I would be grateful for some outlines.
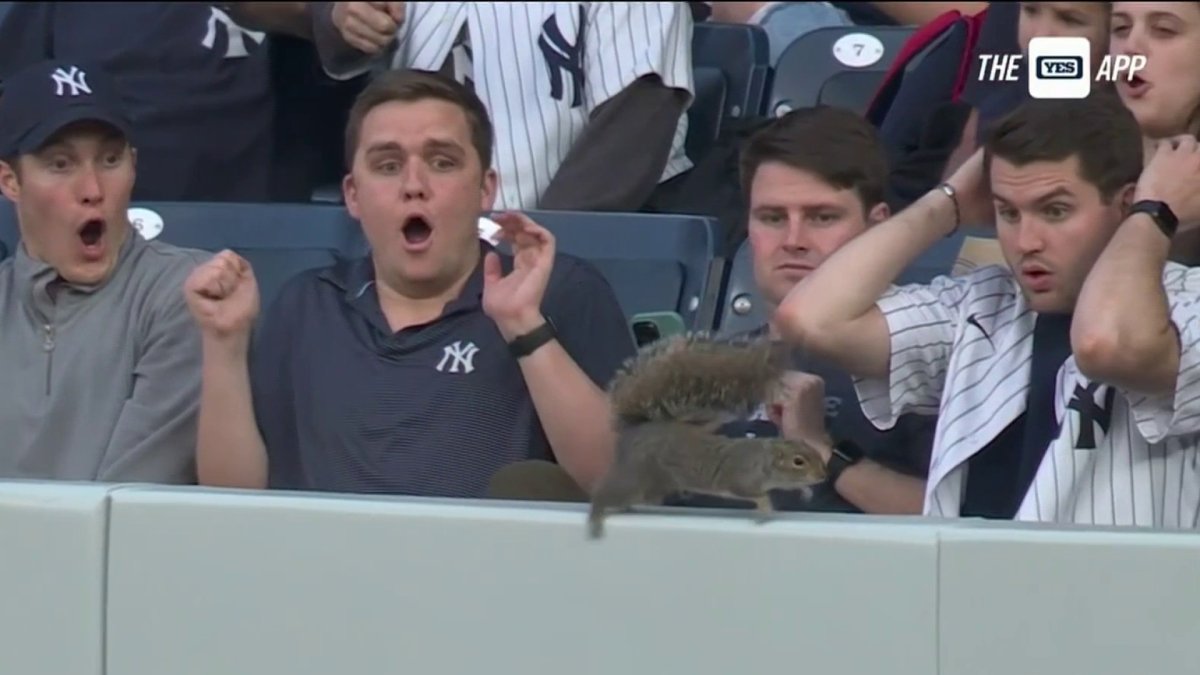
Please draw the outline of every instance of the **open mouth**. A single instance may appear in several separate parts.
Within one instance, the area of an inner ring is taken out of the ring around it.
[[[104,221],[100,219],[92,219],[85,222],[79,231],[79,236],[85,247],[93,247],[100,243],[106,229],[106,225]]]
[[[428,240],[432,233],[432,228],[428,221],[422,216],[410,216],[403,224],[402,231],[406,243],[414,246],[423,244]]]

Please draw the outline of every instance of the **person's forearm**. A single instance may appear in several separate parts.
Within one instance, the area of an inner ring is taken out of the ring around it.
[[[616,439],[607,395],[583,372],[558,341],[551,341],[518,361],[539,419],[558,463],[586,490],[590,491],[608,469],[614,453]]]
[[[312,24],[308,2],[234,2],[226,3],[231,17],[244,28],[272,33],[282,33],[308,40],[312,40]]]
[[[939,190],[932,190],[903,211],[882,224],[870,228],[838,250],[791,290],[779,307],[775,321],[786,340],[831,356],[839,352],[855,323],[874,309],[877,301],[904,269],[935,242],[953,232],[957,224],[956,209],[951,198]]]
[[[864,459],[845,469],[839,476],[834,488],[836,492],[865,513],[901,515],[922,513],[924,505],[925,481],[893,470],[872,461]]]
[[[1180,356],[1179,338],[1172,323],[1162,277],[1171,243],[1147,214],[1134,214],[1121,225],[1090,271],[1084,283],[1073,315],[1071,333],[1073,353],[1082,372],[1089,377],[1123,388],[1147,394],[1168,394],[1174,391]]]
[[[899,24],[904,25],[922,26],[948,11],[956,10],[965,15],[974,15],[988,7],[989,2],[904,2],[875,2],[871,3],[875,8],[887,15]]]
[[[197,471],[200,485],[262,489],[267,486],[267,453],[255,420],[246,349],[231,349],[228,345],[206,341],[203,346],[204,354],[197,446]]]

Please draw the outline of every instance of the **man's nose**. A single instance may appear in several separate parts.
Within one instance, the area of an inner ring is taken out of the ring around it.
[[[103,191],[97,170],[93,167],[89,166],[83,169],[79,177],[78,186],[78,192],[80,200],[85,204],[91,205],[100,204],[103,200]]]
[[[427,199],[429,195],[429,187],[427,174],[421,162],[411,160],[406,163],[402,173],[402,180],[401,187],[403,198],[407,200],[422,199]]]

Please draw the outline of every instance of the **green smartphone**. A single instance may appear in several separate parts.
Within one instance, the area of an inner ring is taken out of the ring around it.
[[[649,312],[634,315],[630,321],[637,346],[641,347],[652,343],[660,339],[686,333],[686,325],[682,317],[677,312]]]

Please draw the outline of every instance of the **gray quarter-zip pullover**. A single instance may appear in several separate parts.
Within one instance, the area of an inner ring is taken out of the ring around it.
[[[12,257],[0,263],[0,478],[177,483],[195,483],[195,440],[201,366],[200,336],[185,303],[183,286],[188,274],[210,254],[144,239],[131,229],[119,252],[115,269],[109,280],[90,287],[64,282],[50,266],[31,258],[19,244]]]

